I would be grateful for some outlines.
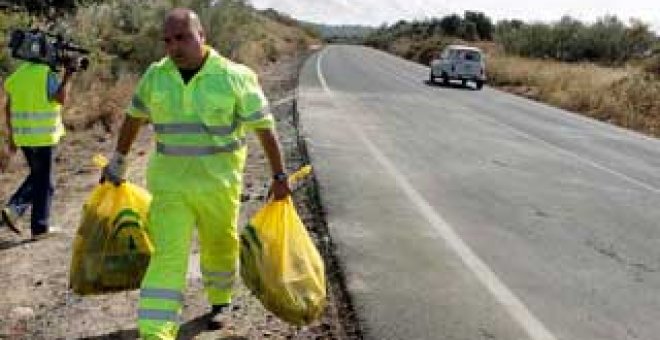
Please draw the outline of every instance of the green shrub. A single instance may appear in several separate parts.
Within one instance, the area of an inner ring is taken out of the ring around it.
[[[650,31],[649,26],[633,18],[627,26],[615,16],[606,16],[597,20],[594,24],[586,25],[565,15],[560,21],[552,24],[538,23],[526,24],[519,21],[500,21],[496,28],[496,40],[504,46],[506,52],[520,56],[538,58],[551,58],[563,61],[592,61],[610,64],[621,64],[635,57],[641,56],[650,49],[654,40],[654,34]]]

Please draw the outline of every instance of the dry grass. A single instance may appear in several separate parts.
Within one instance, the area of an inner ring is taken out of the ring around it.
[[[70,102],[66,105],[63,115],[64,125],[70,130],[81,130],[90,128],[95,124],[101,124],[107,132],[111,132],[117,127],[123,116],[130,102],[138,76],[133,74],[124,74],[114,83],[97,75],[89,75],[81,74],[79,79],[75,82],[70,95]]]
[[[270,20],[263,20],[260,26],[254,28],[259,31],[255,34],[261,38],[242,44],[235,55],[229,57],[247,65],[258,71],[262,71],[266,66],[277,61],[283,56],[291,56],[306,50],[310,46],[314,44],[319,44],[318,40],[307,35],[298,27],[292,27],[276,21]]]
[[[535,60],[504,55],[491,50],[487,60],[489,82],[508,91],[541,101],[618,125],[656,136],[660,136],[660,79],[636,67],[611,68],[598,66],[590,63],[570,64],[546,60]]]

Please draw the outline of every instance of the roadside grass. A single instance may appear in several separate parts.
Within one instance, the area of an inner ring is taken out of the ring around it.
[[[660,136],[660,77],[635,66],[615,67],[604,67],[589,63],[571,64],[548,60],[540,60],[517,57],[490,52],[487,58],[487,72],[490,85],[520,95],[630,129],[654,136]]]

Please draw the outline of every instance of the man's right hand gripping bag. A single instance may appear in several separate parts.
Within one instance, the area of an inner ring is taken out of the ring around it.
[[[286,322],[297,325],[309,324],[320,316],[326,304],[326,286],[323,261],[300,219],[290,196],[283,200],[269,202],[256,213],[242,231],[240,238],[240,273],[245,284],[267,309]]]
[[[70,287],[76,293],[82,295],[99,294],[136,289],[138,289],[154,249],[147,232],[146,223],[151,196],[146,190],[127,182],[116,186],[107,181],[96,186],[84,205],[80,224],[74,241],[70,272]]]

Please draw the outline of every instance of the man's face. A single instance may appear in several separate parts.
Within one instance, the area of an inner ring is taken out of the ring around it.
[[[190,69],[198,67],[203,60],[203,46],[205,41],[203,31],[194,29],[186,20],[167,20],[163,29],[163,41],[165,45],[165,49],[167,54],[179,68]]]

